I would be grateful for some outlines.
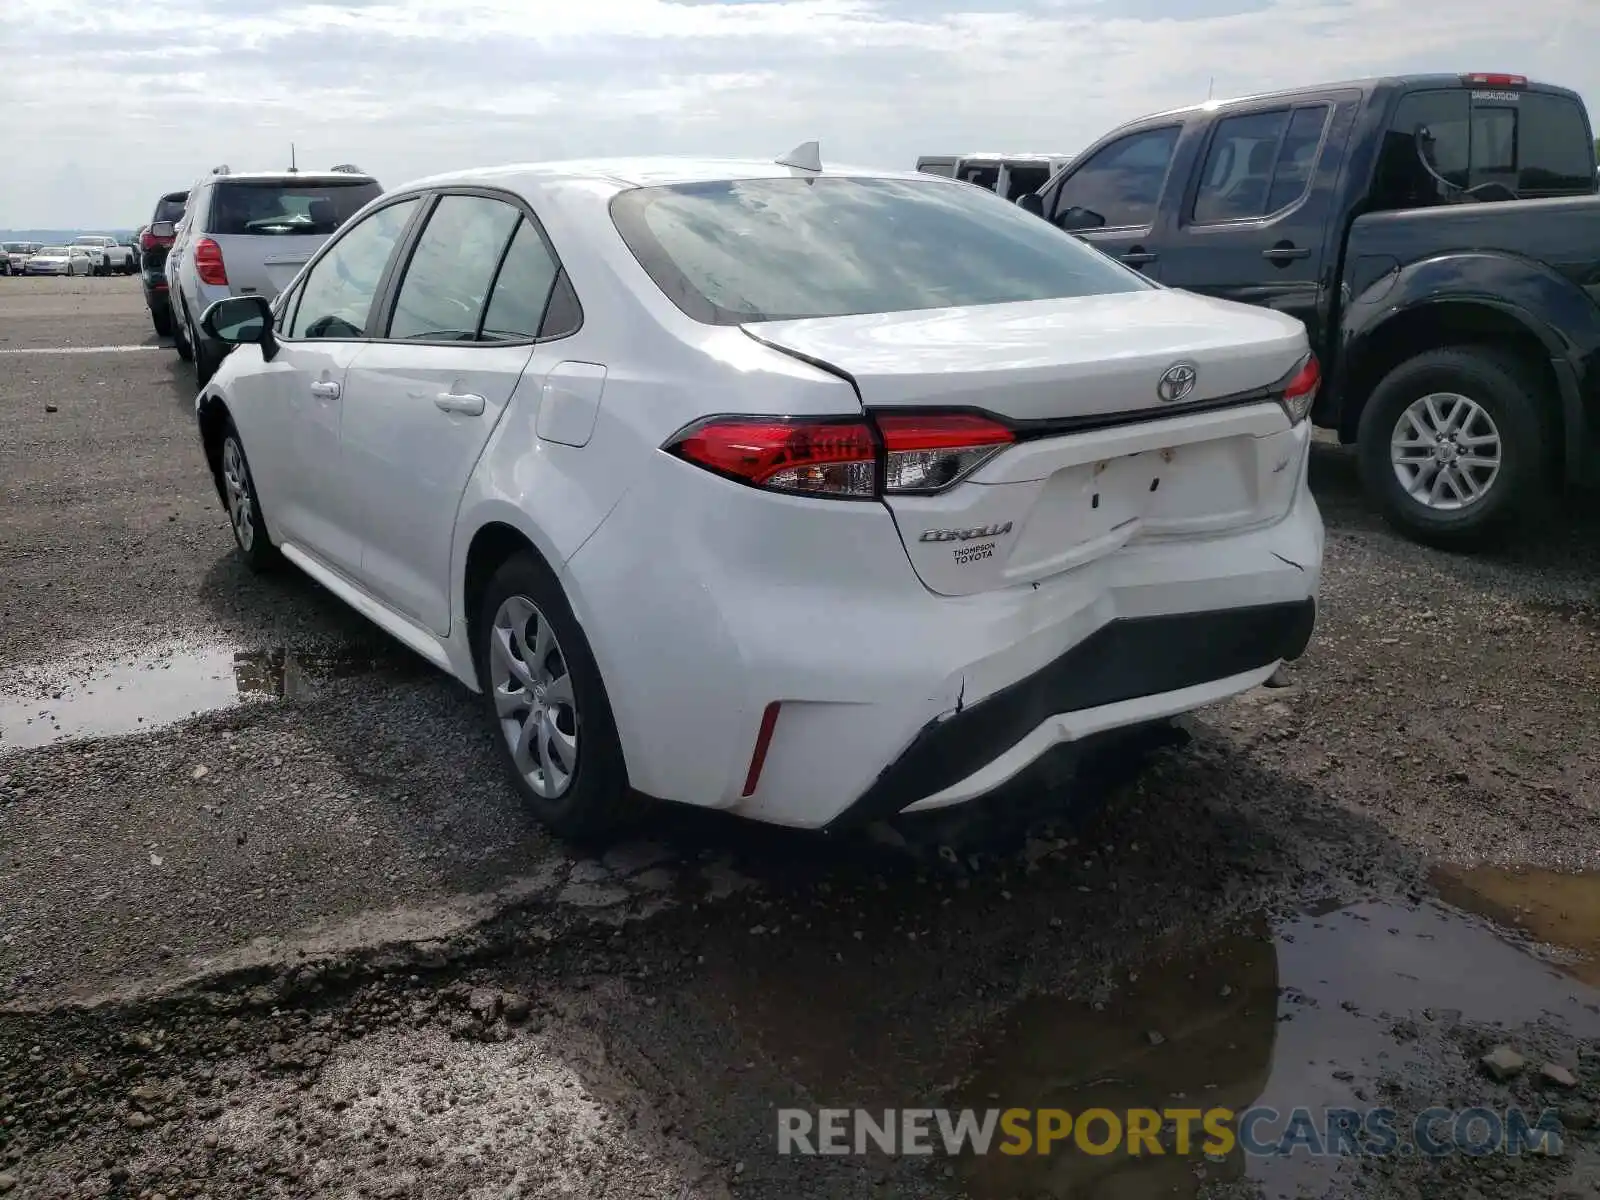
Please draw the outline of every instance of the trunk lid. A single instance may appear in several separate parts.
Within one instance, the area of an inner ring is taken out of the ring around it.
[[[1265,523],[1283,515],[1292,502],[1309,434],[1305,422],[1294,428],[1268,389],[1284,380],[1309,351],[1304,326],[1284,314],[1176,291],[1153,289],[1126,294],[894,314],[752,323],[745,331],[768,346],[852,376],[866,409],[981,409],[1013,423],[1020,439],[952,488],[936,494],[886,496],[912,564],[926,586],[942,595],[963,595],[1029,583],[1103,559],[1135,540],[1206,535]],[[1173,367],[1185,368],[1189,391],[1160,386]]]
[[[1307,350],[1303,326],[1293,318],[1269,310],[1154,287],[1130,293],[909,312],[752,323],[742,327],[755,339],[803,358],[829,365],[853,376],[865,407],[975,407],[1017,420],[1080,418],[1171,407],[1158,396],[1157,385],[1167,368],[1185,359],[1199,368],[1189,402],[1220,398],[1265,386],[1282,377]]]
[[[231,293],[235,295],[256,294],[271,300],[291,281],[300,269],[327,239],[327,235],[282,235],[270,236],[213,234],[208,236],[220,247]]]

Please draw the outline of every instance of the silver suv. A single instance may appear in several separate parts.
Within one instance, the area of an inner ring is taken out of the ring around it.
[[[193,362],[199,386],[209,381],[228,349],[199,333],[200,319],[209,304],[228,296],[259,295],[271,301],[331,234],[383,190],[377,180],[353,166],[342,165],[325,172],[298,171],[235,173],[221,166],[192,186],[183,219],[173,229],[174,241],[165,264],[175,346],[180,357]],[[150,229],[158,238],[165,232],[160,221]]]

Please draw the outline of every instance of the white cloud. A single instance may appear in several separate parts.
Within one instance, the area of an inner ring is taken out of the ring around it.
[[[146,0],[36,0],[9,12],[0,35],[0,102],[11,169],[0,193],[0,226],[127,226],[145,219],[156,197],[223,161],[237,168],[286,165],[292,140],[303,166],[355,160],[389,184],[455,167],[523,159],[666,151],[771,156],[806,138],[821,138],[825,159],[909,167],[919,153],[998,148],[1074,151],[1122,119],[1203,98],[1213,77],[1219,95],[1397,71],[1509,70],[1572,86],[1600,104],[1600,2],[1582,0],[1310,0],[698,0],[346,0],[172,0],[153,9]]]

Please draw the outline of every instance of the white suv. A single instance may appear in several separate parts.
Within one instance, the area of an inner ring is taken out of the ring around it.
[[[1255,686],[1305,649],[1313,628],[1324,532],[1305,474],[1318,369],[1301,322],[1268,310],[1167,290],[987,191],[930,176],[754,163],[644,160],[512,167],[432,178],[391,193],[355,216],[270,307],[258,296],[223,300],[203,316],[206,335],[237,346],[196,401],[199,432],[243,557],[259,569],[282,557],[483,698],[509,774],[537,816],[568,835],[607,830],[640,793],[795,826],[829,827],[967,801],[1007,782],[1053,747],[1157,722]]]
[[[257,295],[271,301],[331,234],[383,190],[375,179],[346,165],[327,172],[275,172],[233,173],[223,166],[191,187],[184,216],[173,230],[174,238],[165,266],[175,345],[180,357],[194,364],[198,384],[203,385],[215,371],[227,348],[196,334],[200,316],[211,302],[230,296]]]

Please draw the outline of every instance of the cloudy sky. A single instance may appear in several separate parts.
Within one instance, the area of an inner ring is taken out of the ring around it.
[[[430,172],[490,163],[598,154],[701,152],[769,157],[816,137],[827,160],[910,168],[918,154],[980,148],[1072,152],[1116,123],[1148,111],[1204,99],[1211,77],[1220,96],[1332,78],[1415,70],[1514,71],[1573,86],[1600,107],[1600,0],[362,0],[6,0],[0,23],[0,96],[6,165],[0,179],[0,227],[129,227],[147,220],[155,199],[224,161],[237,169],[286,167],[292,140],[304,168],[353,160],[391,186]]]

